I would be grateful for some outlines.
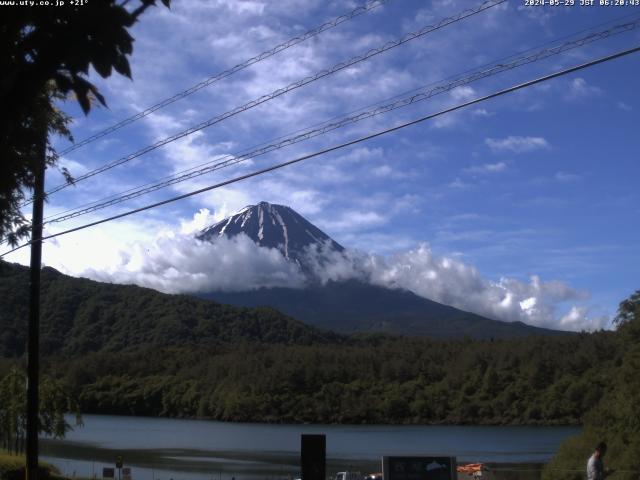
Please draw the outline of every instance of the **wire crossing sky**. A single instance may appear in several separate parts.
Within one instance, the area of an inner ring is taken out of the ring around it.
[[[111,217],[77,227],[61,232],[30,241],[0,255],[1,257],[25,247],[33,243],[55,238],[105,223],[181,200],[234,183],[271,172],[309,159],[364,142],[437,117],[479,103],[525,88],[587,68],[625,56],[640,51],[640,46],[598,59],[548,75],[538,79],[534,79],[492,94],[466,102],[403,124],[338,145],[269,167],[232,179],[172,198]]]
[[[451,17],[444,18],[434,25],[426,25],[417,31],[412,32],[378,47],[370,49],[365,53],[354,57],[317,72],[313,75],[302,78],[270,93],[250,101],[231,110],[215,116],[199,124],[163,139],[151,145],[145,147],[135,152],[75,178],[73,184],[67,183],[59,185],[48,191],[46,195],[51,195],[69,186],[92,177],[129,162],[156,149],[210,127],[241,113],[245,112],[297,89],[364,61],[433,32],[475,15],[504,2],[507,0],[487,0],[475,8],[465,10]]]
[[[134,283],[173,292],[253,288],[294,283],[287,260],[239,238],[211,245],[194,240],[194,233],[260,200],[288,205],[347,248],[347,256],[333,259],[321,278],[346,279],[363,272],[379,285],[410,289],[420,296],[497,319],[571,330],[609,328],[618,303],[638,288],[640,209],[637,119],[640,100],[635,82],[640,70],[636,55],[519,90],[356,145],[324,153],[319,159],[249,177],[253,173],[391,128],[552,73],[639,45],[638,8],[531,7],[509,0],[416,38],[412,35],[479,4],[461,0],[406,0],[381,4],[354,19],[284,49],[224,78],[213,88],[201,88],[105,136],[102,132],[159,104],[181,89],[246,62],[345,14],[345,3],[314,0],[191,1],[156,10],[134,27],[133,82],[125,78],[93,79],[109,101],[109,109],[97,108],[87,117],[71,102],[61,106],[74,118],[73,137],[94,140],[62,155],[60,164],[82,181],[47,198],[46,215],[46,237],[182,196],[183,200],[48,240],[44,245],[43,262],[69,274],[118,283]],[[260,99],[329,70],[336,66],[334,73],[256,104]],[[410,38],[401,46],[348,65],[345,61]],[[64,176],[54,170],[47,172],[47,192],[64,185]],[[27,265],[24,248],[4,257]],[[246,268],[225,269],[231,258],[244,258]],[[120,160],[127,159],[121,168],[101,169]],[[60,139],[59,152],[69,147]],[[213,185],[221,186],[188,196]]]
[[[149,184],[124,192],[120,195],[107,198],[61,214],[46,220],[46,223],[58,223],[121,203],[175,184],[186,181],[264,154],[280,149],[368,118],[395,110],[430,98],[436,95],[449,92],[456,88],[467,85],[484,78],[547,58],[609,37],[634,30],[640,26],[640,18],[599,31],[593,32],[573,40],[504,62],[495,62],[491,67],[480,70],[451,82],[434,86],[429,86],[389,103],[383,103],[370,110],[322,125],[250,151],[227,155],[225,159],[216,160],[212,165],[181,173],[159,182]]]
[[[390,0],[373,0],[357,7],[350,11],[304,33],[290,39],[224,71],[214,75],[184,90],[149,107],[144,110],[122,120],[113,125],[74,144],[61,151],[60,155],[64,155],[107,135],[113,133],[121,128],[147,116],[158,110],[167,106],[240,71],[296,45],[320,34],[325,31],[344,23],[385,4]]]

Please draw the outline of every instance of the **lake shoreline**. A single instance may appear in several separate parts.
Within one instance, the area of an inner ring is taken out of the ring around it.
[[[213,417],[181,416],[159,416],[139,414],[113,413],[91,412],[82,412],[80,416],[89,415],[97,415],[107,417],[126,417],[152,419],[159,419],[189,421],[199,421],[232,424],[258,424],[278,426],[302,426],[307,425],[348,426],[415,426],[420,427],[439,426],[462,427],[556,427],[582,428],[582,423],[553,422],[514,422],[506,423],[487,421],[481,421],[473,423],[433,422],[429,423],[411,422],[382,423],[368,422],[353,423],[343,422],[324,423],[320,422],[294,422],[273,420],[269,419],[246,421],[217,419]]]
[[[326,434],[328,475],[341,471],[380,472],[382,455],[455,456],[460,464],[481,462],[494,467],[500,478],[511,474],[506,470],[516,470],[524,475],[523,469],[540,471],[543,464],[553,458],[561,441],[579,432],[579,428],[555,427],[405,425],[340,425],[239,423],[145,417],[84,415],[84,426],[69,432],[65,440],[42,439],[42,455],[69,477],[91,477],[104,468],[113,467],[116,457],[124,458],[125,465],[135,468],[134,480],[243,480],[299,478],[301,434]]]
[[[512,462],[499,463],[492,462],[484,464],[486,469],[483,477],[489,480],[510,480],[515,479],[538,480],[546,463]],[[45,464],[49,465],[58,474],[63,474],[70,478],[76,478],[87,479],[100,478],[100,468],[103,468],[99,461],[96,467],[94,459],[92,467],[93,475],[89,476],[77,476],[75,471],[64,471],[64,464],[69,460],[64,458],[51,458],[44,454]],[[17,456],[6,454],[3,456],[0,450],[0,470],[14,469],[19,468],[24,462],[24,456]],[[140,467],[145,468],[151,466],[143,462],[140,464],[136,463],[127,463],[134,473]],[[373,464],[363,464],[361,466],[366,468],[361,473],[372,473],[377,470],[373,468]],[[328,467],[333,466],[333,470],[343,466],[334,462],[336,460],[328,459]],[[470,475],[458,473],[458,479],[472,478]],[[159,480],[163,468],[159,464],[157,471]],[[288,480],[290,476],[282,476],[281,480]],[[234,477],[241,478],[238,473],[234,472]],[[463,465],[468,462],[458,462],[458,465]],[[51,461],[50,465],[45,462]]]

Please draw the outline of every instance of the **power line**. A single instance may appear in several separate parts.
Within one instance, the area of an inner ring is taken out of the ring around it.
[[[216,74],[144,110],[122,120],[115,124],[80,141],[61,151],[58,155],[64,155],[80,148],[121,128],[147,116],[154,112],[190,95],[218,81],[228,77],[248,67],[264,60],[322,33],[343,23],[381,6],[392,0],[372,0],[354,9],[300,35],[292,38],[243,62],[231,68]]]
[[[354,123],[426,100],[432,97],[485,78],[535,62],[616,35],[633,30],[640,27],[640,18],[622,24],[544,49],[532,54],[517,57],[512,61],[491,64],[490,68],[476,71],[469,76],[460,76],[452,82],[431,88],[427,88],[433,84],[412,91],[408,97],[396,96],[394,102],[379,104],[372,109],[359,112],[355,115],[344,117],[336,121],[323,123],[318,127],[296,132],[298,134],[240,152],[223,156],[215,160],[162,179],[126,191],[88,204],[61,212],[46,219],[45,224],[61,222],[115,205],[141,196],[245,161],[318,136]]]
[[[532,80],[457,105],[384,130],[309,154],[237,177],[184,194],[116,215],[33,240],[7,251],[0,255],[1,258],[35,242],[39,242],[57,237],[122,218],[154,208],[178,201],[192,196],[235,183],[273,171],[322,155],[382,136],[445,114],[519,90],[556,78],[640,51],[640,46],[638,46],[612,54]]]
[[[505,57],[478,66],[421,87],[407,91],[389,98],[387,101],[398,99],[408,94],[417,93],[426,88],[448,80],[459,78],[464,75],[500,62],[505,62],[541,48],[595,29],[614,24],[637,15],[637,13],[630,13],[563,36]],[[117,194],[113,194],[98,200],[86,203],[80,206],[71,208],[46,217],[45,220],[58,221],[57,217],[67,213],[94,206],[123,196],[141,189],[154,186],[161,182],[170,180],[200,169],[216,161],[212,160],[199,164],[177,173],[165,176],[147,183],[128,189]],[[247,153],[266,145],[270,142],[274,142],[284,139],[288,136],[300,133],[312,128],[319,127],[344,118],[343,116],[336,116],[329,119],[275,138],[269,141],[250,147],[241,153],[222,155],[216,159],[236,157],[255,158],[257,154],[251,157],[247,157]],[[383,101],[362,107],[347,114],[349,116],[364,112],[368,109],[379,106]],[[623,32],[610,32],[611,36]]]
[[[444,18],[435,25],[428,25],[417,31],[409,33],[398,39],[388,42],[377,48],[371,49],[365,53],[304,78],[247,103],[234,109],[219,115],[139,150],[131,154],[97,168],[80,176],[71,183],[61,184],[47,192],[47,195],[51,195],[72,185],[119,166],[154,150],[204,129],[245,111],[249,110],[294,90],[340,71],[387,51],[472,16],[503,3],[508,0],[486,0],[475,8],[465,10],[451,17]],[[27,201],[22,206],[28,205],[31,201]]]

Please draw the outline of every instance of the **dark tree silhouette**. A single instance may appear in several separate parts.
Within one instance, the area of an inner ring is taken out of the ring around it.
[[[53,102],[73,96],[87,115],[94,99],[106,106],[105,99],[87,77],[90,65],[103,77],[109,77],[113,71],[131,78],[128,56],[132,54],[134,40],[128,31],[147,9],[156,4],[156,0],[120,0],[100,0],[81,5],[67,5],[63,7],[3,7],[0,25],[0,172],[0,241],[9,241],[12,245],[28,234],[27,222],[19,210],[28,190],[33,189],[35,159],[44,129],[37,127],[45,120],[49,133],[59,134],[71,139],[67,126],[70,119],[56,108]],[[57,157],[49,144],[47,150],[47,165],[56,165]],[[168,8],[171,0],[161,0]],[[73,181],[67,172],[63,171],[68,181]]]
[[[26,375],[21,369],[14,367],[5,375],[0,377],[0,448],[18,454],[24,453],[24,441],[26,437],[26,391],[24,387],[26,380]],[[77,401],[68,394],[68,387],[58,380],[46,377],[42,380],[38,432],[54,438],[64,438],[67,432],[73,428],[67,421],[64,415],[72,411],[77,415],[75,424],[81,426],[82,422]]]

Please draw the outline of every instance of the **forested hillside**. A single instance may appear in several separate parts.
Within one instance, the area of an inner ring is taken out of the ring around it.
[[[41,311],[41,351],[43,355],[79,355],[97,351],[118,351],[137,348],[192,344],[207,346],[245,342],[298,344],[341,342],[338,335],[313,328],[269,308],[246,308],[229,306],[184,295],[166,295],[153,290],[130,285],[115,285],[66,276],[51,268],[44,268],[42,272]],[[28,268],[0,261],[0,357],[17,357],[23,355],[26,345],[26,321],[28,314]]]
[[[112,353],[94,353],[72,358],[48,358],[47,370],[65,379],[85,412],[211,418],[220,420],[286,422],[511,424],[578,424],[583,414],[598,402],[609,381],[598,359],[613,355],[611,334],[604,334],[552,339],[546,338],[505,341],[451,341],[382,337],[361,338],[345,344],[307,345],[229,345],[215,349],[188,347],[142,348],[136,351]]]
[[[133,286],[112,285],[67,277],[51,269],[43,270],[43,368],[46,373],[65,382],[85,413],[112,413],[180,417],[197,417],[236,421],[382,423],[529,424],[578,424],[608,389],[611,364],[619,359],[617,334],[610,332],[554,337],[534,337],[506,340],[437,339],[367,335],[347,337],[311,328],[270,309],[235,308],[185,296],[167,295]],[[25,333],[27,268],[0,263],[1,332],[2,371],[22,361]]]

